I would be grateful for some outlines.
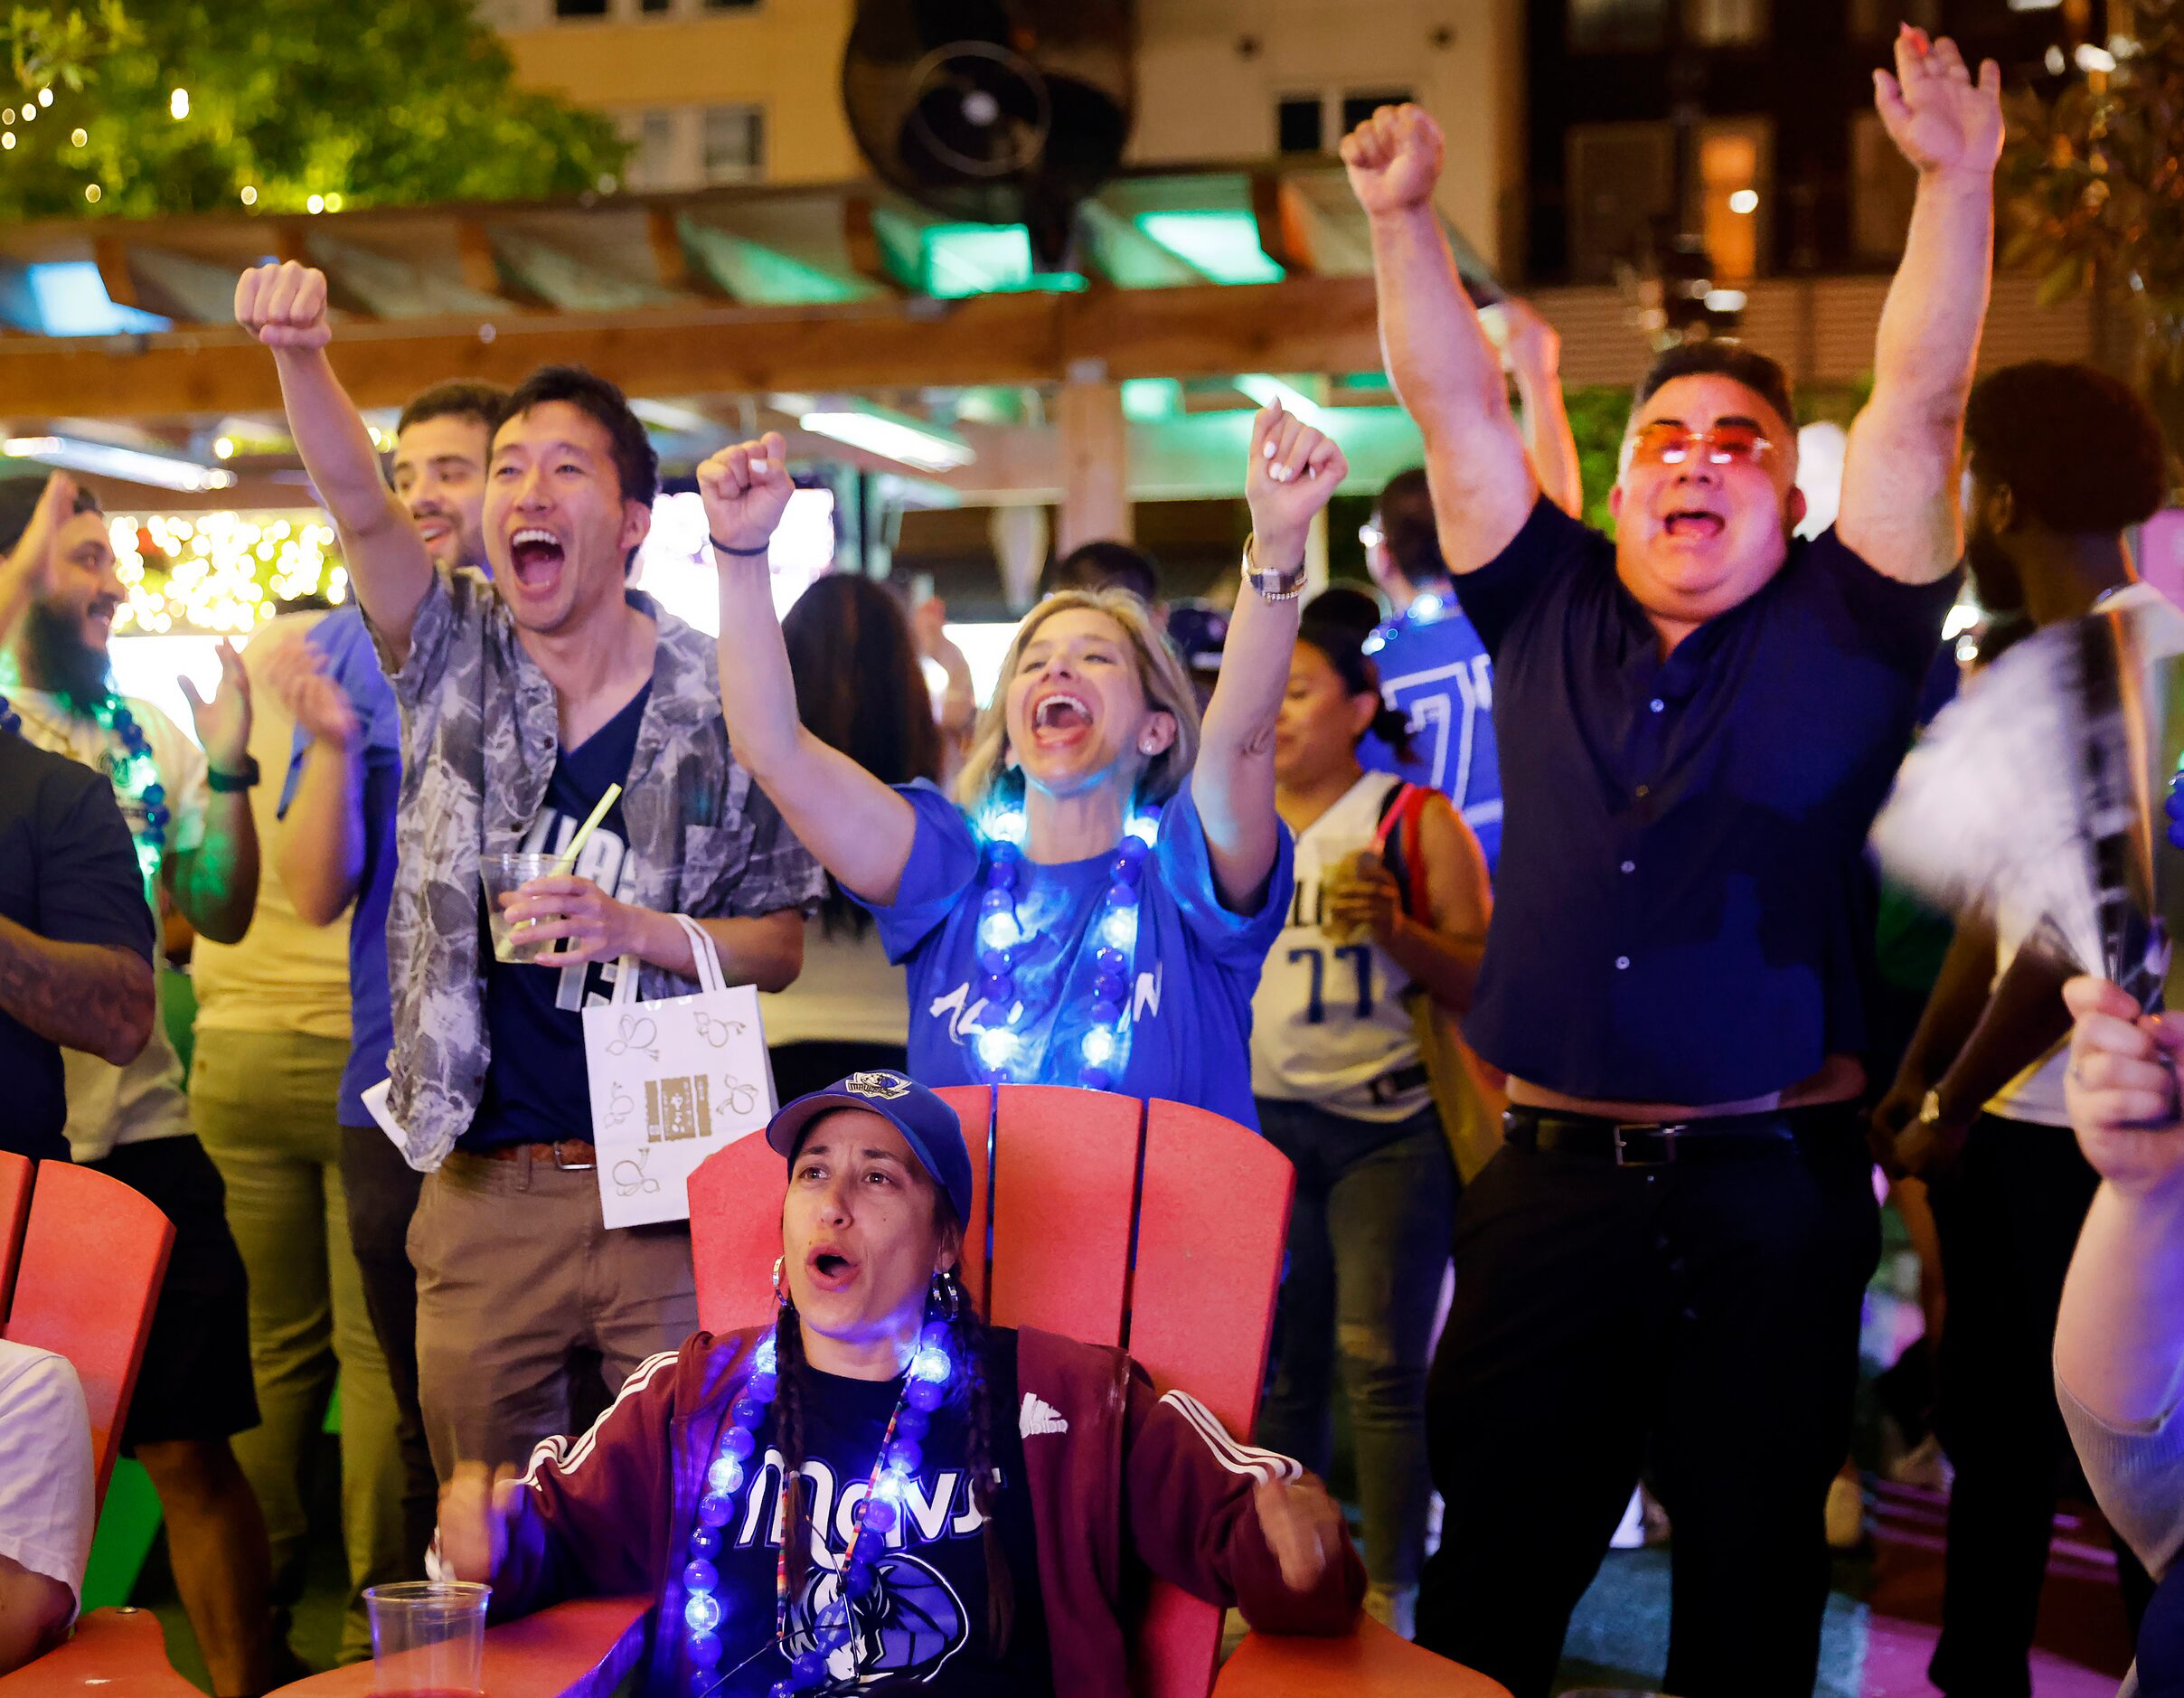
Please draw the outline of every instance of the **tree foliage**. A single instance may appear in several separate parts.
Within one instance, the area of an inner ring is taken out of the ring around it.
[[[464,0],[98,0],[96,5],[17,6],[0,27],[18,87],[0,90],[0,103],[29,112],[40,89],[52,89],[53,102],[14,121],[14,146],[0,152],[0,217],[21,219],[80,214],[146,216],[238,210],[304,211],[315,193],[343,206],[569,195],[593,189],[619,172],[627,149],[606,118],[552,96],[515,88],[507,51]]]
[[[2028,90],[2011,99],[2010,136],[1998,177],[1998,192],[2010,230],[2004,260],[2038,274],[2043,305],[2096,288],[2124,306],[2139,327],[2147,377],[2160,389],[2184,384],[2184,0],[2137,0],[2132,38],[2119,43],[2115,71],[2075,79],[2050,99]]]

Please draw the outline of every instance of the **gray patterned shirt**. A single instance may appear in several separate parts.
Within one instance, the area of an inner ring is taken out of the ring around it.
[[[397,829],[397,865],[386,934],[394,1036],[390,1113],[405,1132],[406,1159],[419,1170],[436,1168],[473,1121],[491,1061],[480,955],[482,859],[513,850],[541,807],[560,753],[555,689],[520,643],[511,614],[481,572],[438,572],[416,612],[405,664],[388,672],[400,709],[402,774]],[[621,804],[637,875],[632,902],[648,910],[708,918],[814,910],[824,889],[822,872],[732,754],[721,713],[713,642],[633,590],[628,601],[658,624],[654,675]],[[637,990],[643,998],[690,994],[694,983],[645,966]],[[376,630],[382,665],[391,659]]]

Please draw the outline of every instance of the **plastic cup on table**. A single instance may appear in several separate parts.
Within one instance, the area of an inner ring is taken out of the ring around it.
[[[512,926],[499,899],[526,883],[556,872],[557,857],[533,853],[511,853],[483,857],[480,869],[485,891],[491,935],[495,960],[513,964],[550,964],[558,944],[552,939],[540,944],[524,941],[529,926]]]
[[[373,1650],[373,1691],[378,1698],[482,1698],[484,1635],[490,1587],[482,1583],[425,1581],[373,1586],[365,1590]]]

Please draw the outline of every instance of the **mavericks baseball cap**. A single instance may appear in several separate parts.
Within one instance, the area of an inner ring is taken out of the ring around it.
[[[882,1116],[897,1128],[933,1181],[951,1200],[958,1222],[969,1227],[974,1208],[971,1158],[957,1114],[932,1090],[896,1071],[874,1071],[855,1072],[824,1089],[796,1099],[780,1108],[767,1127],[767,1143],[786,1158],[793,1156],[799,1137],[813,1120],[837,1108],[862,1109]]]

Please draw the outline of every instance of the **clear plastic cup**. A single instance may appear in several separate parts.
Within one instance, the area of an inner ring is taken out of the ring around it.
[[[485,856],[480,866],[485,891],[490,930],[495,959],[507,964],[550,964],[559,947],[559,939],[549,939],[543,943],[526,943],[522,935],[529,928],[511,925],[498,898],[554,871],[556,857],[536,853],[513,853]]]
[[[483,1639],[491,1587],[481,1583],[424,1581],[374,1586],[365,1590],[373,1649],[373,1692],[381,1698],[483,1698]]]
[[[1379,854],[1369,847],[1342,856],[1322,873],[1323,901],[1330,901],[1334,895],[1365,881],[1384,864]],[[1355,924],[1341,924],[1324,917],[1321,925],[1322,934],[1337,946],[1355,945],[1370,938],[1370,927]]]

